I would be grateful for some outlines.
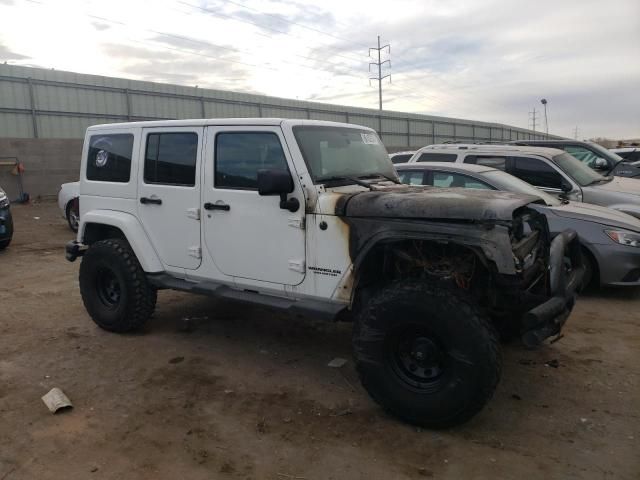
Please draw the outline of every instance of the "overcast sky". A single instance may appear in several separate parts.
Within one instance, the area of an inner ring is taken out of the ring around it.
[[[391,58],[391,82],[383,85],[383,105],[385,109],[465,118],[531,127],[528,111],[541,110],[540,98],[548,99],[549,132],[573,137],[577,125],[580,137],[640,137],[640,0],[487,0],[477,1],[421,0],[327,0],[312,2],[291,0],[0,0],[0,61],[70,71],[238,91],[373,108],[378,108],[377,83],[368,81],[368,46],[374,46],[380,33],[383,44],[391,43],[391,55],[384,51],[383,59]],[[537,129],[545,128],[542,114]]]

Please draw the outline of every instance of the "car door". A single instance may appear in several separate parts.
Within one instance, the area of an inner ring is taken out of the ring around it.
[[[206,128],[207,148],[203,182],[203,224],[206,249],[217,268],[225,274],[238,278],[256,280],[285,285],[298,285],[305,277],[305,236],[304,232],[305,200],[290,154],[279,127],[211,127]],[[276,196],[260,196],[257,189],[257,172],[261,169],[288,171],[294,179],[294,190],[287,198],[298,198],[300,206],[294,213],[280,206],[280,198]]]
[[[199,168],[204,129],[200,127],[164,127],[143,129],[140,149],[138,201],[139,217],[161,260],[165,265],[176,268],[195,269],[201,264]]]
[[[510,159],[510,166],[507,172],[526,182],[550,194],[573,200],[581,201],[582,195],[582,191],[578,184],[568,177],[555,166],[552,162],[548,162],[540,158],[515,156]]]

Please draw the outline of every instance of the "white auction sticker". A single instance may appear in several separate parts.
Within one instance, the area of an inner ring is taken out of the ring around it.
[[[364,144],[378,145],[378,141],[377,136],[373,133],[361,133],[361,136]]]

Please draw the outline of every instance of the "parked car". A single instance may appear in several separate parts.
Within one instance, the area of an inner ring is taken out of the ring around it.
[[[389,154],[389,158],[392,162],[394,164],[402,163],[406,163],[412,156],[415,152],[413,151],[403,151],[401,152],[397,152]]]
[[[640,147],[623,147],[610,149],[610,151],[621,157],[623,161],[629,163],[633,163],[640,162]]]
[[[640,177],[640,166],[635,166],[631,165],[620,156],[614,152],[605,148],[598,144],[591,142],[566,139],[564,140],[520,140],[512,142],[514,144],[524,146],[544,147],[561,149],[570,154],[591,168],[605,175],[610,175],[626,177]]]
[[[71,182],[69,183],[62,184],[58,196],[58,205],[64,217],[67,221],[69,226],[73,232],[77,232],[79,223],[79,182]]]
[[[8,197],[4,190],[0,187],[0,250],[4,250],[11,242],[13,234],[13,222],[10,207],[10,202]]]
[[[469,190],[445,196],[439,190],[402,185],[375,130],[357,125],[307,120],[251,119],[176,120],[100,125],[87,128],[80,175],[80,225],[77,238],[65,247],[68,261],[81,256],[79,286],[84,305],[95,323],[108,331],[125,332],[140,329],[154,313],[157,289],[168,288],[232,299],[333,319],[354,320],[353,341],[355,364],[364,387],[377,402],[401,418],[423,426],[442,427],[462,423],[479,412],[492,395],[500,375],[499,341],[491,322],[500,317],[518,328],[526,345],[534,346],[559,332],[574,306],[576,289],[584,273],[577,235],[569,230],[550,240],[546,217],[537,210],[538,197],[499,192]]]
[[[618,210],[636,217],[640,217],[640,183],[633,179],[608,175],[604,176],[579,161],[571,155],[561,150],[548,148],[511,145],[444,144],[424,147],[416,152],[409,162],[424,161],[424,152],[446,154],[451,162],[469,163],[489,166],[503,170],[546,192],[569,200],[594,204]]]
[[[481,165],[460,163],[422,163],[401,164],[396,167],[400,178],[403,183],[415,185],[425,185],[450,188],[454,187],[499,190],[539,196],[547,207],[545,211],[552,236],[567,229],[575,230],[578,234],[585,259],[586,272],[583,285],[590,284],[608,286],[640,286],[640,220],[627,214],[604,207],[585,203],[560,200],[501,170]]]

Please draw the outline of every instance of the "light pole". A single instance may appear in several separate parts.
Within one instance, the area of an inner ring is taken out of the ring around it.
[[[547,138],[548,140],[549,130],[548,126],[547,107],[547,100],[543,98],[542,100],[541,98],[541,102],[544,107],[545,126],[545,130]]]

